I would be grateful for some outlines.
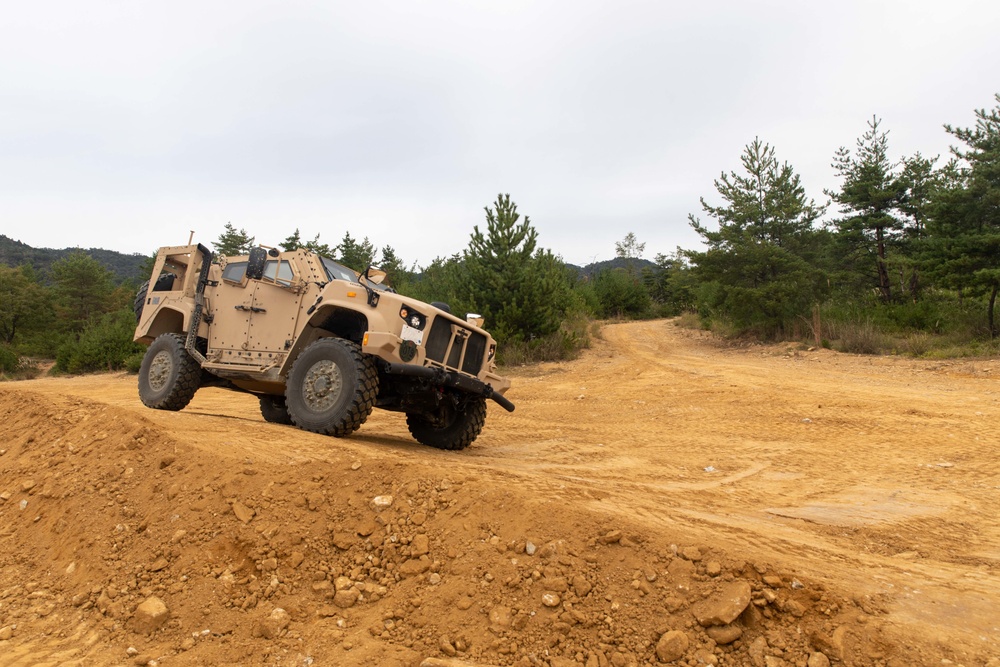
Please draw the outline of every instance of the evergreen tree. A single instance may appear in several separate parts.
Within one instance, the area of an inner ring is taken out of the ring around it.
[[[694,283],[691,277],[690,265],[684,252],[679,246],[674,253],[667,254],[659,253],[654,257],[655,269],[643,269],[642,278],[651,299],[660,305],[660,315],[677,315],[685,311],[694,309],[695,304],[693,291]]]
[[[839,240],[844,244],[846,261],[851,268],[859,264],[871,266],[875,269],[875,283],[884,302],[892,301],[892,288],[888,265],[891,248],[898,248],[903,238],[904,222],[898,213],[906,197],[906,184],[898,172],[899,165],[890,161],[888,154],[888,133],[879,130],[881,120],[873,116],[867,131],[857,141],[855,155],[846,147],[838,148],[832,166],[843,182],[839,191],[825,190],[826,194],[840,206],[843,217],[835,222]]]
[[[91,319],[109,310],[114,306],[112,296],[112,274],[108,269],[81,250],[75,250],[67,256],[53,263],[50,270],[53,282],[57,310],[67,329],[75,333],[80,333]]]
[[[941,172],[935,183],[927,228],[927,240],[923,245],[929,271],[940,284],[972,294],[982,294],[988,296],[987,317],[990,334],[995,338],[1000,332],[995,317],[996,300],[1000,287],[1000,93],[995,96],[997,106],[991,110],[975,110],[976,123],[974,128],[956,128],[947,124],[944,128],[965,146],[951,148],[954,158]]]
[[[485,234],[475,225],[468,248],[463,252],[463,278],[458,285],[458,295],[473,308],[486,317],[498,337],[508,340],[528,340],[553,333],[558,330],[564,318],[569,288],[563,263],[548,250],[537,249],[537,233],[527,216],[522,219],[509,195],[500,194],[492,208],[485,207],[487,227]]]
[[[223,256],[235,256],[248,254],[251,248],[254,247],[255,238],[248,235],[245,229],[241,229],[237,231],[231,223],[227,222],[224,227],[224,231],[219,237],[219,239],[212,244],[217,254]]]
[[[299,229],[297,227],[294,232],[281,242],[278,245],[285,251],[294,251],[304,246],[303,245]]]
[[[391,246],[387,245],[382,248],[379,266],[387,275],[386,282],[399,292],[410,280],[410,274],[407,270],[403,260],[399,257]]]
[[[320,235],[318,232],[313,240],[304,244],[304,247],[317,254],[324,257],[332,257],[334,253],[331,249],[328,244],[320,242]]]
[[[593,288],[599,303],[602,317],[639,317],[648,313],[651,303],[650,296],[645,284],[627,269],[618,268],[601,271],[593,279]]]
[[[916,302],[920,294],[919,263],[916,254],[920,243],[926,234],[926,223],[932,201],[932,195],[936,177],[934,165],[938,157],[924,158],[919,152],[912,157],[903,159],[900,181],[904,189],[904,194],[897,209],[908,221],[904,226],[900,247],[900,257],[897,262],[901,293],[908,292],[912,301]]]
[[[824,292],[823,274],[809,262],[815,257],[815,236],[813,225],[824,209],[807,198],[798,176],[788,163],[779,163],[772,147],[756,138],[745,149],[741,157],[744,173],[723,173],[714,185],[726,205],[714,207],[701,198],[703,211],[716,220],[719,226],[717,231],[708,230],[693,214],[689,216],[690,224],[703,238],[708,247],[706,252],[688,252],[696,278],[702,282],[698,300],[704,315],[720,314],[742,329],[756,328],[763,335],[782,335],[799,318],[806,316]]]
[[[359,272],[364,271],[367,267],[375,262],[376,251],[373,245],[366,237],[363,241],[359,242],[352,237],[349,232],[345,232],[344,237],[341,242],[335,249],[338,254],[338,261],[342,264]]]
[[[48,291],[36,280],[29,264],[16,268],[0,265],[0,342],[10,344],[43,328],[49,323],[51,307]]]
[[[411,282],[404,284],[401,292],[425,302],[443,302],[449,304],[453,313],[459,314],[469,312],[475,309],[459,294],[460,286],[466,279],[464,272],[464,265],[461,255],[456,254],[446,258],[438,257],[420,271]]]

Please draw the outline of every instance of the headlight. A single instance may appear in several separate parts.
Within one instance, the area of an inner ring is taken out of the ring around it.
[[[426,317],[422,314],[411,308],[404,306],[399,312],[400,318],[409,326],[418,330],[422,330],[426,324]]]

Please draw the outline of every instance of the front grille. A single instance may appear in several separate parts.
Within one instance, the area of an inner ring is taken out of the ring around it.
[[[433,322],[425,344],[426,356],[429,359],[474,376],[481,371],[486,349],[486,336],[450,321],[443,317],[436,317]]]
[[[452,336],[451,331],[451,323],[445,319],[440,317],[434,319],[426,343],[426,357],[440,363],[444,363],[445,355]]]
[[[465,349],[465,357],[462,369],[465,373],[472,375],[478,375],[481,369],[486,349],[486,336],[479,333],[473,332],[466,342]]]

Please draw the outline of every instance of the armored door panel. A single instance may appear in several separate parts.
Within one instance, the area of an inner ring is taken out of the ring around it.
[[[209,327],[209,350],[231,352],[246,350],[247,336],[250,323],[251,308],[253,303],[253,287],[245,278],[246,262],[231,262],[224,268],[221,281],[208,293],[209,309],[211,320]]]
[[[288,351],[293,343],[302,300],[302,291],[293,289],[294,277],[291,265],[286,261],[272,261],[267,262],[263,279],[256,282],[247,339],[247,350],[262,353],[280,354]]]

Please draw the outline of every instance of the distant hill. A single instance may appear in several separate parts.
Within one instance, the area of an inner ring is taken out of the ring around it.
[[[631,262],[637,272],[641,272],[645,268],[656,269],[656,264],[651,261],[643,259],[634,259],[628,260],[618,257],[617,258],[592,263],[582,267],[570,264],[566,264],[567,267],[574,269],[579,272],[581,277],[591,277],[606,270],[623,269],[627,268],[628,262]]]
[[[43,276],[47,276],[52,263],[77,250],[82,250],[95,260],[108,268],[114,275],[118,281],[140,282],[148,277],[143,275],[141,268],[147,257],[140,254],[128,254],[97,248],[65,248],[61,249],[35,248],[0,234],[0,264],[16,267],[25,264],[30,264]]]

